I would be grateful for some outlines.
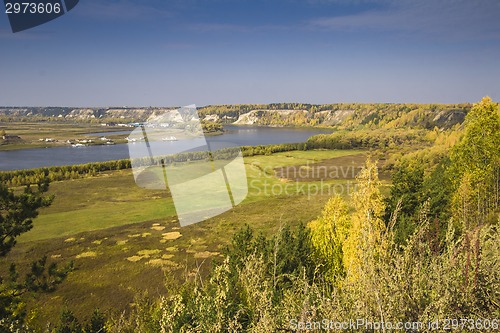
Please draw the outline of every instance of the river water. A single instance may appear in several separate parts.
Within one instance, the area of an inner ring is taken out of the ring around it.
[[[116,145],[102,145],[82,147],[74,147],[68,146],[49,148],[26,149],[11,151],[0,151],[0,171],[37,168],[40,167],[70,165],[124,159],[129,158],[129,150],[127,144],[118,144]],[[225,126],[225,133],[221,135],[211,136],[207,136],[207,140],[212,149],[215,149],[229,143],[233,146],[251,146],[273,144],[304,142],[311,136],[318,134],[332,132],[324,129],[300,128],[281,128],[265,127],[243,126]],[[182,150],[182,141],[165,142]]]

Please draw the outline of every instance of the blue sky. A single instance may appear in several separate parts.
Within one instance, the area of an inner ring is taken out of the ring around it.
[[[11,32],[6,15],[0,12],[0,105],[23,106],[156,106],[286,102],[321,103],[354,102],[396,102],[441,103],[475,102],[486,95],[500,101],[500,2],[496,0],[266,0],[80,0],[80,4],[64,16],[41,26],[15,34]]]

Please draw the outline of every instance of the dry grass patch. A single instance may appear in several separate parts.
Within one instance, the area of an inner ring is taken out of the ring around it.
[[[174,240],[179,238],[183,235],[179,232],[170,232],[166,233],[162,233],[163,239],[168,240]]]
[[[127,261],[135,262],[139,261],[144,258],[141,256],[132,256],[125,259],[129,260]]]
[[[116,244],[117,245],[124,245],[129,241],[127,240],[119,240],[121,241],[117,241]]]
[[[171,259],[175,256],[172,254],[165,254],[160,258],[165,259]]]
[[[152,226],[151,229],[157,231],[162,231],[166,228],[163,226],[159,226],[160,225],[156,226]]]
[[[161,252],[161,250],[157,249],[153,250],[142,250],[137,252],[137,254],[145,258],[149,258],[152,254],[153,255],[157,254]]]
[[[170,260],[162,259],[152,259],[148,261],[147,264],[158,267],[163,267],[176,268],[180,266],[176,263]]]
[[[84,252],[76,256],[77,259],[82,258],[93,258],[97,256],[97,253],[93,251],[86,251],[88,252]]]
[[[63,241],[66,243],[75,242],[76,240],[76,239],[72,237],[73,238],[69,238]]]
[[[199,238],[194,238],[190,240],[190,243],[194,245],[196,244],[197,245],[205,244],[206,243],[206,239],[204,239],[197,237]]]

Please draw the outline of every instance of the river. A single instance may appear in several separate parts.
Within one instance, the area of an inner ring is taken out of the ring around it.
[[[80,164],[94,162],[98,162],[123,159],[129,158],[129,152],[127,144],[117,144],[115,145],[101,145],[81,147],[74,147],[68,146],[48,148],[26,149],[10,151],[0,151],[0,171],[10,170],[27,169],[42,167]],[[305,142],[310,136],[322,133],[329,133],[330,131],[324,129],[302,128],[281,128],[246,126],[225,126],[225,131],[223,135],[207,136],[207,141],[213,149],[222,146],[228,142],[235,146],[250,146],[285,143]],[[176,141],[166,143],[174,146],[182,145],[182,141]]]

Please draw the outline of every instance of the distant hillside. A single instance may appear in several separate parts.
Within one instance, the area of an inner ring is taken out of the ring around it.
[[[370,104],[352,103],[325,104],[320,105],[293,103],[277,103],[262,105],[255,104],[249,105],[216,105],[199,108],[200,115],[226,123],[253,125],[282,126],[325,126],[345,129],[366,128],[402,127],[441,128],[450,128],[457,124],[461,124],[472,105],[468,104],[402,104],[374,103]]]
[[[346,103],[318,105],[295,103],[277,103],[275,104],[215,105],[198,108],[200,116],[203,120],[228,124],[276,126],[324,126],[344,129],[371,128],[409,127],[426,128],[450,128],[457,124],[461,124],[472,106],[471,104],[374,104]],[[173,108],[156,108],[152,107],[138,108],[119,107],[115,108],[81,108],[59,107],[0,107],[0,121],[69,121],[102,123],[111,122],[130,122],[145,121],[152,115],[164,112]]]
[[[66,120],[70,121],[105,122],[113,120],[134,121],[146,121],[148,117],[156,113],[160,113],[170,109],[164,108],[112,108],[82,108],[60,107],[0,107],[0,120],[4,118],[30,120],[58,120],[62,121]]]

